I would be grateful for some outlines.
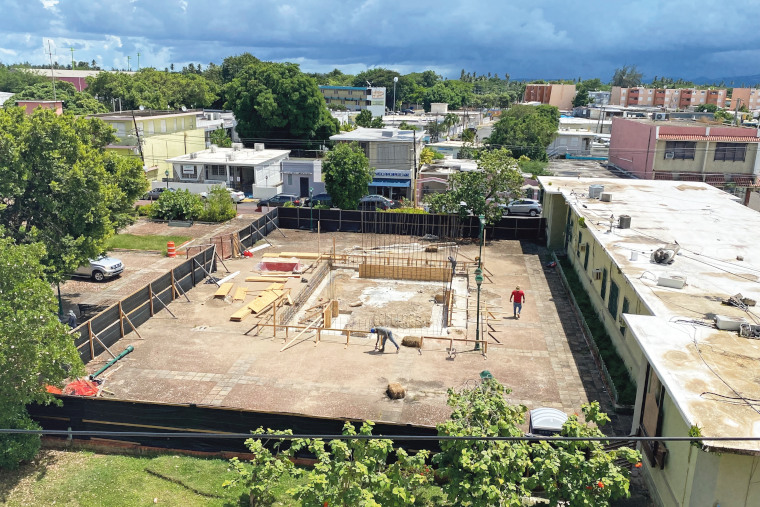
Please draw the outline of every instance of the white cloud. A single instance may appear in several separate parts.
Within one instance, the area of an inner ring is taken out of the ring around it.
[[[10,56],[17,56],[18,53],[14,50],[0,47],[0,53]]]
[[[121,48],[123,45],[121,37],[114,35],[105,35],[105,42],[103,45],[104,49],[108,50],[115,46],[116,47]]]
[[[58,12],[57,11],[56,5],[57,6],[59,2],[59,0],[40,0],[41,3],[44,9],[54,12]]]
[[[179,0],[179,2],[178,2],[180,7],[183,12],[183,13],[187,11],[188,3],[186,0]]]

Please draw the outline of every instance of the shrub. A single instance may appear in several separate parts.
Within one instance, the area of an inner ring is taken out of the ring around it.
[[[224,186],[218,185],[211,188],[205,203],[205,208],[201,216],[202,220],[210,222],[224,222],[236,216],[237,212],[229,193]]]
[[[199,219],[203,214],[204,208],[200,195],[192,194],[187,190],[178,190],[176,191],[168,191],[162,192],[158,200],[152,204],[149,217],[156,219],[171,220],[194,220]]]
[[[5,434],[0,436],[0,469],[14,469],[18,467],[21,461],[29,461],[35,456],[40,446],[40,436],[28,434]],[[21,406],[21,410],[16,410],[0,411],[0,427],[11,429],[38,430],[40,429],[39,425],[31,419]]]
[[[152,207],[152,204],[148,204],[146,205],[138,206],[136,207],[138,215],[139,216],[150,216]]]

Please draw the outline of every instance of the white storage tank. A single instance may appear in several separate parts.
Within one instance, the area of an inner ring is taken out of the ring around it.
[[[589,186],[589,198],[595,199],[599,199],[601,195],[601,194],[604,190],[604,186],[599,184],[594,184]]]

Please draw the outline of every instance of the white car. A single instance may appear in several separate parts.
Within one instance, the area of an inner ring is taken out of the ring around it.
[[[518,199],[512,201],[505,205],[501,205],[504,215],[521,214],[526,214],[535,217],[542,213],[542,206],[537,200],[531,199]]]
[[[90,277],[94,280],[100,282],[107,278],[115,277],[122,273],[124,269],[123,263],[119,259],[103,256],[96,259],[90,259],[87,265],[79,267],[73,274],[77,276],[81,276]]]
[[[229,188],[227,188],[227,189],[230,194],[231,199],[232,198],[233,202],[238,203],[245,199],[245,194],[241,191],[237,191],[233,189]]]

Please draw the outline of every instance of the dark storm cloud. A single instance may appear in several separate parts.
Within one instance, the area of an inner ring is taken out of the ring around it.
[[[549,0],[520,3],[498,0],[392,2],[376,0],[355,1],[337,0],[261,0],[250,2],[226,0],[111,1],[93,0],[4,0],[0,20],[0,61],[44,62],[47,39],[53,40],[58,61],[70,61],[69,47],[74,47],[76,60],[95,60],[107,67],[125,67],[127,54],[136,66],[136,53],[141,52],[141,65],[161,68],[191,62],[220,62],[224,57],[249,51],[259,58],[298,62],[307,71],[325,71],[337,66],[350,73],[380,65],[406,72],[431,68],[454,78],[462,68],[482,72],[509,73],[514,77],[610,77],[615,67],[633,63],[648,76],[659,75],[688,77],[754,73],[759,37],[753,21],[754,2],[681,1],[644,1],[623,3],[591,0],[573,2]]]

